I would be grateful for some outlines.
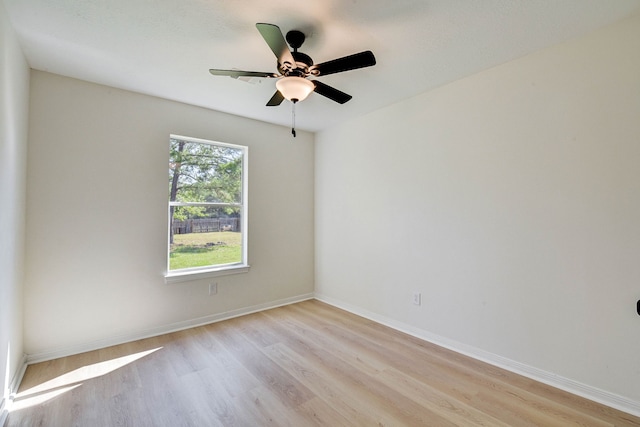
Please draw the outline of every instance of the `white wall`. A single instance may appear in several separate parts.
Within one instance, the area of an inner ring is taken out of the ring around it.
[[[313,293],[313,187],[314,167],[313,134],[302,132],[293,141],[288,129],[221,113],[41,72],[32,71],[31,87],[30,131],[28,161],[25,315],[25,350],[33,358],[43,358],[146,333],[231,311],[271,304]],[[212,279],[166,285],[163,276],[166,266],[168,175],[168,140],[171,133],[249,146],[249,273],[218,278],[218,295],[208,296],[208,284]]]
[[[640,320],[635,307],[640,293],[640,19],[636,17],[582,38],[502,65],[316,135],[316,292],[320,297],[455,342],[493,354],[638,403],[640,409]],[[422,306],[411,305],[413,292],[422,292]]]
[[[29,68],[17,42],[15,32],[8,19],[4,4],[0,2],[0,207],[0,376],[0,424],[2,423],[3,409],[10,391],[11,384],[23,365],[22,312],[22,295],[24,252],[24,226],[28,116],[29,82]]]

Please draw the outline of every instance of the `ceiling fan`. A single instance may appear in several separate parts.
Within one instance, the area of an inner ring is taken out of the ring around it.
[[[286,33],[286,40],[278,26],[265,23],[257,23],[256,27],[277,58],[277,67],[278,73],[232,70],[209,69],[210,73],[217,76],[272,78],[276,79],[276,92],[266,104],[268,106],[279,106],[285,98],[294,104],[305,99],[311,92],[315,92],[343,105],[353,97],[317,80],[309,80],[308,77],[319,77],[331,74],[372,66],[376,64],[375,55],[369,50],[318,64],[314,64],[312,58],[298,50],[305,41],[305,35],[301,31],[293,30]],[[292,129],[294,136],[296,131]],[[290,45],[293,51],[289,50]]]

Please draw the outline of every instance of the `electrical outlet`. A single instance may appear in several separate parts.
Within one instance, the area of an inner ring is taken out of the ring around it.
[[[416,305],[420,306],[421,304],[421,293],[414,293],[413,296],[412,301],[414,305]]]
[[[218,285],[217,282],[213,282],[209,284],[209,295],[213,295],[217,294],[217,290]]]

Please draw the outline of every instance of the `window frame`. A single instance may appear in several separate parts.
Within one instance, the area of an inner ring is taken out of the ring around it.
[[[169,137],[169,142],[173,139],[190,143],[205,144],[230,148],[242,151],[241,172],[241,203],[184,202],[172,202],[168,199],[167,208],[167,226],[165,230],[167,234],[165,283],[171,283],[236,274],[249,272],[250,267],[248,263],[248,157],[249,147],[240,145],[172,134]],[[230,207],[239,208],[241,213],[240,220],[242,236],[241,261],[237,263],[213,265],[180,269],[170,271],[170,249],[171,217],[169,213],[172,206],[197,206],[220,207]]]

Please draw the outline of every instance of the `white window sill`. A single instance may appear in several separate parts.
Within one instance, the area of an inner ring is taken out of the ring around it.
[[[182,282],[229,275],[245,273],[249,272],[250,266],[245,264],[235,265],[208,269],[190,270],[182,270],[184,271],[165,273],[165,284]]]

